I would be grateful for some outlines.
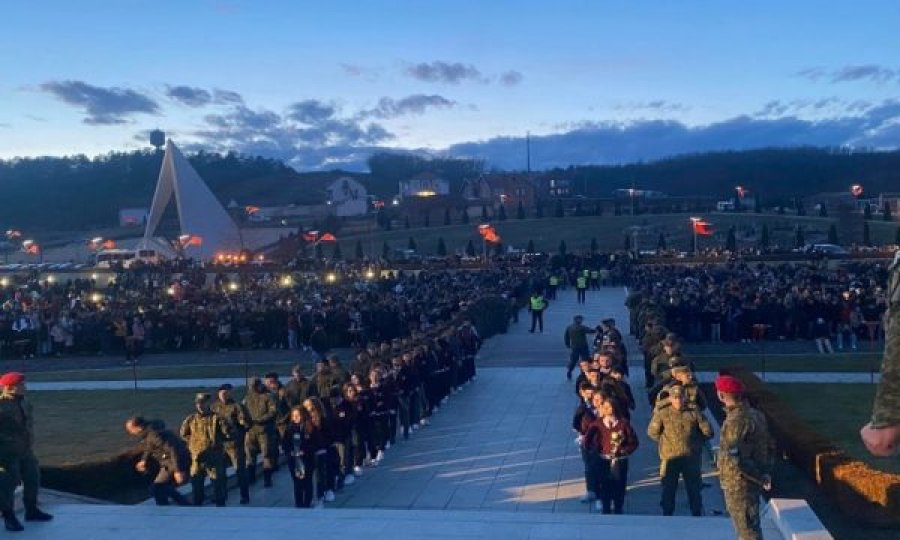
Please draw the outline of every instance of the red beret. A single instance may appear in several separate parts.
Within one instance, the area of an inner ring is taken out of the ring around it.
[[[0,377],[0,386],[14,386],[19,384],[25,381],[25,377],[22,373],[18,372],[8,372]]]
[[[745,392],[745,385],[738,379],[729,375],[719,375],[715,381],[716,390],[721,392],[735,394],[741,394]]]

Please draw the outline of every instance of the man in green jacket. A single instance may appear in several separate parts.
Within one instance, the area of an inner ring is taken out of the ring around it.
[[[37,508],[38,490],[40,483],[40,474],[38,461],[33,452],[33,417],[31,403],[25,399],[26,388],[24,375],[17,372],[9,372],[0,377],[0,506],[7,531],[16,532],[25,530],[14,513],[14,495],[16,487],[19,483],[23,483],[23,497],[26,521],[49,521],[53,517]]]

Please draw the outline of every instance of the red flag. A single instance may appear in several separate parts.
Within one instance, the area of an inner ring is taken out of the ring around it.
[[[37,243],[32,240],[25,240],[22,244],[22,249],[25,253],[30,254],[36,255],[40,253],[40,247]]]
[[[245,207],[245,212],[249,215],[253,215],[259,212],[260,210],[261,209],[257,206],[249,205]]]
[[[744,199],[747,194],[749,193],[749,189],[747,189],[742,186],[738,186],[734,189],[736,189],[737,194],[740,199]]]
[[[374,200],[373,203],[373,207],[376,208],[382,208],[385,206],[385,202],[382,200]]]
[[[862,195],[864,191],[862,186],[859,184],[855,184],[851,186],[851,193],[854,197],[858,198]]]
[[[198,246],[198,247],[202,245],[202,237],[197,235],[185,234],[178,237],[179,242],[183,248],[190,246]]]
[[[478,226],[478,231],[484,240],[491,243],[500,243],[501,237],[497,233],[493,226],[488,224],[483,224]]]
[[[6,238],[10,240],[17,238],[20,238],[22,235],[21,231],[10,229],[5,232]]]
[[[330,233],[326,233],[321,236],[319,240],[322,242],[336,242],[337,238],[332,234]]]
[[[711,224],[702,220],[694,220],[693,223],[693,231],[695,235],[702,236],[713,236],[712,226]]]
[[[101,245],[105,249],[115,249],[117,245],[115,241],[110,239],[103,241]]]
[[[319,233],[320,232],[316,230],[312,230],[304,233],[303,236],[304,240],[308,242],[314,242],[318,239]]]

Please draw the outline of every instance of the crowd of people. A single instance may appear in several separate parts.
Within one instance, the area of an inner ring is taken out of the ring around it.
[[[642,265],[633,268],[630,277],[631,293],[628,304],[632,311],[632,331],[640,304],[652,304],[656,306],[665,325],[687,342],[747,342],[763,339],[796,340],[814,340],[820,353],[857,349],[860,340],[880,339],[884,333],[880,323],[887,301],[884,286],[887,280],[887,264],[875,262],[853,262],[834,267],[824,263],[776,264],[732,262],[724,265]]]

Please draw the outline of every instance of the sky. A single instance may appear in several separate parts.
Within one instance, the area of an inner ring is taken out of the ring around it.
[[[726,2],[718,0],[392,1],[214,0],[37,0],[0,3],[0,158],[47,155],[96,154],[149,147],[148,131],[159,127],[186,150],[229,151],[279,158],[300,171],[339,168],[362,171],[370,153],[387,150],[484,159],[490,168],[525,168],[525,135],[530,132],[533,168],[658,159],[682,153],[795,145],[842,146],[891,149],[900,145],[900,3],[895,0]]]

